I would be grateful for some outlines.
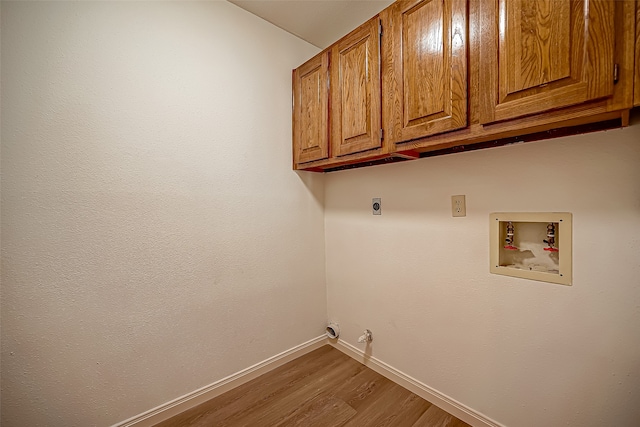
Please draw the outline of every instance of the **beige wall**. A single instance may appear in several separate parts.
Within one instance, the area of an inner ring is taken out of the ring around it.
[[[313,55],[317,49],[226,2],[2,2],[2,426],[73,426],[106,425],[118,422],[206,385],[322,334],[326,318],[321,174],[300,176],[291,171],[291,69]]]
[[[322,175],[290,172],[290,71],[318,50],[225,2],[103,2],[2,2],[2,305],[2,426],[106,425],[126,419],[238,371],[321,334],[327,314],[340,323],[344,340],[354,345],[365,327],[374,332],[373,356],[507,426],[579,426],[632,425],[640,416],[640,341],[640,124],[619,130]],[[574,286],[566,287],[488,274],[488,215],[496,211],[569,211],[574,219]],[[467,218],[450,217],[450,195],[467,194]],[[383,216],[373,217],[370,211],[371,197],[383,198]]]
[[[330,173],[325,180],[325,226],[329,320],[339,321],[345,341],[361,348],[356,342],[365,327],[374,331],[372,355],[435,389],[507,426],[632,426],[640,420],[640,152],[640,123],[630,128],[418,160],[411,162]],[[489,274],[489,216],[490,212],[565,211],[573,213],[573,286],[569,287]],[[466,194],[467,217],[452,218],[450,196]],[[371,197],[382,197],[382,216],[371,216]]]

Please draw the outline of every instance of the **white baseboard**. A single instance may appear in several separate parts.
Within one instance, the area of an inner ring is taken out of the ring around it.
[[[329,343],[338,350],[419,396],[432,403],[474,427],[503,427],[505,426],[470,408],[383,362],[367,355],[359,349],[341,340],[330,340],[324,335],[310,340],[243,370],[143,413],[116,424],[111,427],[150,427],[222,394],[251,380]]]
[[[113,427],[149,427],[216,397],[257,377],[287,363],[328,343],[326,336],[322,335],[265,360],[227,377],[145,412],[114,425]]]
[[[330,344],[337,349],[380,374],[391,380],[463,421],[475,427],[503,427],[505,426],[472,409],[400,371],[377,359],[366,354],[359,349],[341,340],[331,340]]]

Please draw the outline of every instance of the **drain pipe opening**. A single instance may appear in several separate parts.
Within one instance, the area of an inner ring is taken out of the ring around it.
[[[326,334],[328,338],[332,339],[336,339],[339,337],[340,331],[339,325],[336,323],[330,323],[326,328]]]

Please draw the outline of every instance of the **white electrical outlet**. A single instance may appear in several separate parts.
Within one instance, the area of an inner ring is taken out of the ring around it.
[[[452,217],[466,217],[466,208],[465,195],[455,195],[451,197],[452,203]]]

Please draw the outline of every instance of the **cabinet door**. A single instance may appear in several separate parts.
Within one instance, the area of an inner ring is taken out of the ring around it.
[[[533,114],[609,96],[613,94],[614,74],[614,14],[615,2],[610,0],[482,0],[480,7],[480,91],[481,95],[480,122],[487,123]]]
[[[381,114],[380,105],[379,19],[374,18],[345,37],[332,46],[331,77],[331,121],[334,155],[339,156],[365,151],[381,147],[380,118]]]
[[[293,71],[293,132],[294,162],[297,164],[329,158],[329,125],[328,121],[329,107],[329,91],[328,87],[329,69],[329,52],[323,52]]]
[[[467,21],[466,0],[414,0],[397,2],[384,14],[383,55],[383,88],[385,129],[390,143],[397,143],[465,127],[467,123]]]

